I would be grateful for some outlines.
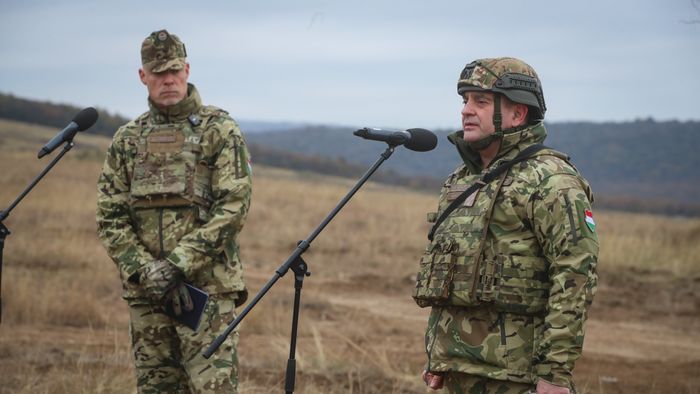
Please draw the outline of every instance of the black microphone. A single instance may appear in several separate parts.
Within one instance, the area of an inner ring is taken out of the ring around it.
[[[38,158],[41,158],[55,150],[60,145],[65,142],[72,141],[76,133],[87,129],[94,125],[98,118],[98,113],[93,107],[89,107],[80,111],[69,124],[48,142],[38,153]]]
[[[435,148],[437,144],[437,138],[435,134],[428,130],[419,128],[415,128],[406,130],[384,130],[376,128],[367,128],[367,127],[355,131],[353,134],[365,139],[385,142],[392,146],[404,145],[408,149],[415,151],[422,152],[429,151]]]

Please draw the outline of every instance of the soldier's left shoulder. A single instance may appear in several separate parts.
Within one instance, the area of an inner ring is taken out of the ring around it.
[[[540,184],[553,177],[568,176],[581,177],[578,171],[571,162],[568,156],[560,152],[548,148],[538,152],[532,157],[521,164],[516,172],[521,179],[530,184]]]
[[[211,105],[204,105],[199,108],[199,114],[203,116],[212,117],[226,117],[230,118],[228,111],[218,107]]]
[[[225,134],[242,134],[238,123],[230,115],[227,111],[218,107],[210,105],[200,107],[199,114],[203,119],[207,119],[207,125],[211,127],[212,126],[220,130],[220,133]]]
[[[545,176],[557,174],[561,174],[578,175],[579,173],[575,166],[573,165],[569,156],[563,153],[550,148],[546,148],[538,152],[530,163],[535,171]]]
[[[593,193],[588,182],[571,162],[570,158],[563,153],[552,150],[545,150],[542,155],[537,157],[534,164],[537,175],[538,190],[546,194],[549,193],[555,196],[564,191],[569,190],[580,198],[593,202]]]

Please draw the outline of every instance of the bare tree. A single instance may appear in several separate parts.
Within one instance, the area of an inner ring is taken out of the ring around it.
[[[699,16],[700,17],[700,0],[690,0],[691,5],[697,12]],[[700,18],[698,19],[694,19],[680,21],[683,23],[688,24],[700,24]]]

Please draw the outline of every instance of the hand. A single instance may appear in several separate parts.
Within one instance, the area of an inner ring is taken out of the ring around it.
[[[185,283],[181,282],[171,290],[170,290],[166,298],[168,300],[172,303],[174,313],[178,316],[182,314],[183,307],[185,311],[190,311],[194,309],[194,305],[188,290],[184,284]]]
[[[154,301],[160,302],[180,281],[182,274],[180,270],[173,264],[166,260],[157,260],[152,263],[146,265],[142,273],[140,282],[149,297]]]
[[[422,378],[425,383],[430,389],[434,390],[438,390],[442,388],[444,383],[444,379],[442,375],[429,372],[424,370],[422,374]]]
[[[542,379],[539,379],[536,388],[536,394],[570,394],[570,390],[566,387],[558,386],[548,382]]]

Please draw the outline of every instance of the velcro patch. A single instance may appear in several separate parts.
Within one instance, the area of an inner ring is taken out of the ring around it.
[[[456,185],[451,185],[446,197],[448,202],[454,201],[456,199],[465,191],[472,185],[468,184],[458,184]],[[479,189],[478,189],[472,193],[467,197],[462,206],[467,207],[472,207],[474,204],[479,193]]]
[[[185,139],[184,135],[178,130],[168,129],[151,133],[147,138],[147,151],[153,153],[158,153],[177,152],[182,151],[182,147]]]

